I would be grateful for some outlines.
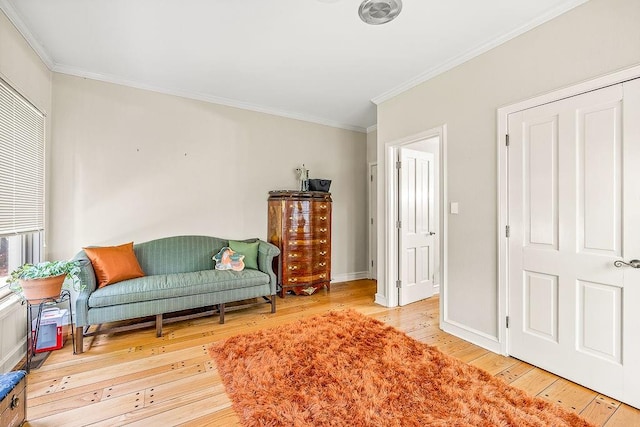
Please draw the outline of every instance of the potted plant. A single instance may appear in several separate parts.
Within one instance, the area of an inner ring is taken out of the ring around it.
[[[80,267],[76,261],[48,261],[35,264],[25,264],[12,271],[7,280],[11,290],[20,294],[26,299],[31,301],[35,300],[40,301],[51,298],[56,298],[60,295],[65,279],[69,278],[73,285],[74,289],[78,289],[82,286],[79,277]]]

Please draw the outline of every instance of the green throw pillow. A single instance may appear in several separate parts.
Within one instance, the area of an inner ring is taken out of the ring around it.
[[[234,251],[244,255],[244,263],[246,268],[258,270],[258,251],[259,243],[258,241],[250,243],[229,240],[229,247]]]

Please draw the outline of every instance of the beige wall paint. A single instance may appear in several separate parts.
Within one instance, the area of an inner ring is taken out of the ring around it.
[[[267,199],[269,190],[299,188],[294,169],[304,163],[310,171],[310,177],[332,179],[333,213],[333,246],[332,269],[333,277],[366,271],[367,212],[366,155],[366,134],[260,113],[228,107],[56,73],[54,77],[53,172],[49,250],[57,258],[70,257],[85,245],[108,245],[132,241],[139,242],[161,237],[183,234],[201,234],[234,239],[257,237],[265,239],[267,232]]]
[[[368,132],[366,137],[367,149],[367,163],[377,163],[377,144],[378,134],[377,130],[373,130]]]
[[[446,308],[450,320],[497,338],[497,209],[496,112],[499,107],[640,63],[640,2],[636,0],[592,0],[468,62],[379,105],[378,110],[378,158],[380,167],[384,162],[384,144],[447,124],[448,200],[460,202],[460,214],[448,217],[448,282],[449,304]],[[384,246],[384,206],[382,202],[379,207],[379,260]],[[384,176],[381,172],[378,185],[378,198],[384,201]]]
[[[51,84],[52,74],[46,66],[21,35],[1,10],[0,13],[0,76],[45,114],[51,110]]]

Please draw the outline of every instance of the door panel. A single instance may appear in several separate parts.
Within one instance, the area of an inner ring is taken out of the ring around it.
[[[621,158],[622,154],[621,139],[621,119],[622,101],[579,112],[578,125],[582,131],[578,133],[578,152],[577,156],[578,172],[578,223],[579,251],[615,256],[621,256],[621,219],[622,181]]]
[[[531,246],[545,247],[549,249],[557,249],[558,235],[558,177],[557,116],[550,116],[530,125],[528,132],[523,142],[527,154],[524,177],[526,181],[525,205],[526,243]]]
[[[402,148],[399,151],[401,164],[400,181],[400,209],[401,227],[399,233],[400,258],[399,263],[401,286],[399,293],[399,304],[404,305],[433,296],[433,272],[434,258],[433,254],[435,226],[433,222],[434,214],[434,155],[430,153]]]
[[[524,304],[525,308],[524,319],[525,317],[524,331],[529,334],[537,336],[548,340],[554,343],[558,342],[558,276],[526,271],[524,283],[525,288],[523,293],[525,298]]]
[[[640,258],[640,191],[634,183],[640,182],[640,129],[640,82],[632,81],[515,113],[509,116],[508,183],[510,236],[508,253],[509,307],[508,351],[512,355],[634,406],[640,406],[640,346],[633,334],[640,324],[640,269],[614,267],[614,260]]]
[[[621,311],[622,305],[621,288],[605,284],[582,281],[578,281],[579,290],[578,307],[578,349],[585,353],[604,358],[616,363],[621,363]]]

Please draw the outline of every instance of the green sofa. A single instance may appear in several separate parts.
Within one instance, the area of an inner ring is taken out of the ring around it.
[[[229,244],[228,240],[205,236],[176,236],[151,241],[134,245],[134,251],[140,265],[145,273],[144,277],[122,281],[102,288],[96,288],[97,281],[91,262],[83,250],[74,257],[81,267],[80,278],[84,289],[77,293],[75,319],[75,353],[83,353],[83,337],[104,333],[104,331],[90,332],[88,326],[155,315],[156,335],[162,335],[163,314],[193,309],[209,308],[220,315],[220,323],[224,323],[225,303],[263,297],[271,306],[271,313],[275,312],[276,276],[272,268],[273,259],[281,252],[276,246],[255,238],[244,242],[259,242],[258,253],[258,270],[246,268],[240,272],[215,270],[212,256]],[[152,325],[153,321],[136,325],[136,327]],[[116,329],[120,330],[133,328],[125,326]],[[183,315],[178,320],[188,317]]]

